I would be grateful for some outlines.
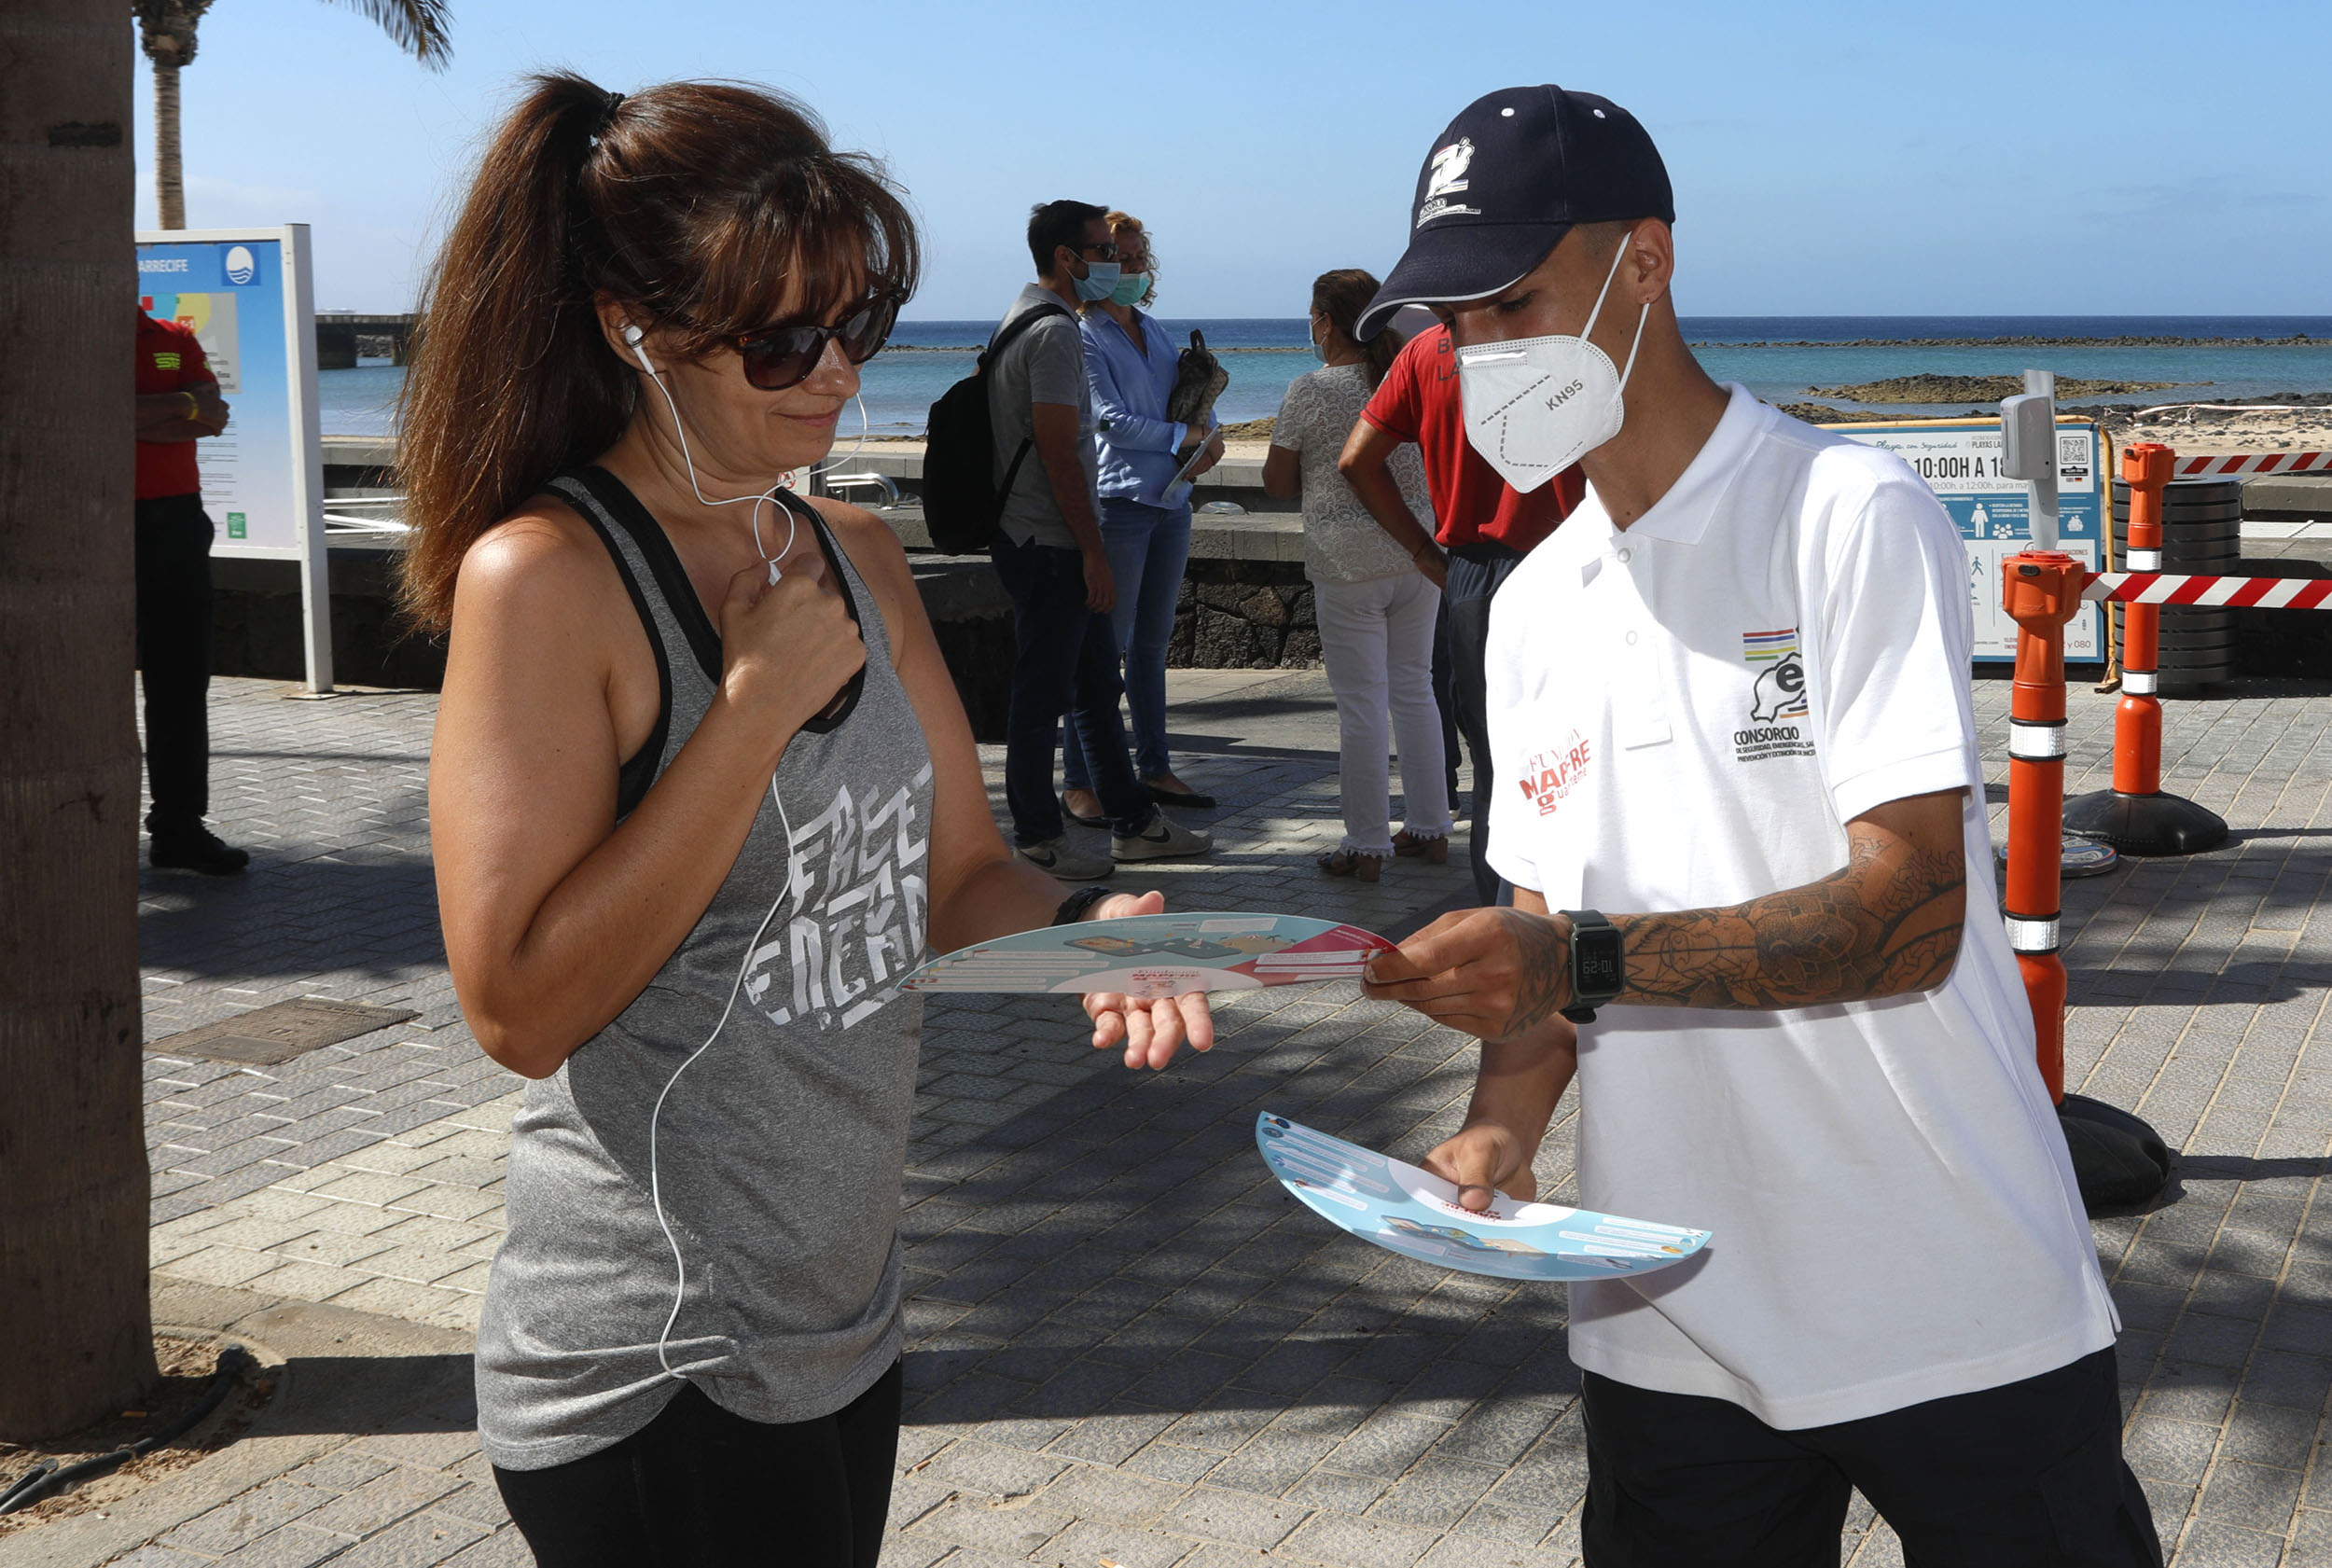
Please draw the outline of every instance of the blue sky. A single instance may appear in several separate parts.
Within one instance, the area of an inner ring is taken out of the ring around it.
[[[1414,174],[1435,134],[1466,101],[1501,86],[1548,80],[1603,93],[1635,111],[1660,145],[1677,190],[1680,308],[1687,314],[2332,313],[2332,136],[2314,53],[2321,5],[1970,4],[1661,3],[1217,3],[1108,7],[861,1],[842,7],[709,0],[645,7],[603,0],[455,0],[454,62],[446,73],[423,71],[353,11],[310,0],[218,0],[182,82],[188,218],[194,228],[305,220],[314,228],[320,308],[404,310],[484,136],[522,71],[564,64],[618,90],[692,75],[744,77],[793,91],[823,114],[839,142],[886,158],[925,222],[933,259],[913,317],[994,318],[1029,271],[1020,234],[1030,202],[1064,195],[1129,208],[1149,222],[1162,266],[1159,311],[1174,316],[1298,315],[1317,271],[1354,264],[1382,272],[1396,257]],[[151,90],[140,60],[141,170],[150,170]],[[140,228],[154,222],[150,173],[141,173]]]

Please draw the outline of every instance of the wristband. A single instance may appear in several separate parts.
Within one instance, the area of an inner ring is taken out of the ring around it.
[[[187,420],[191,421],[199,420],[201,414],[201,405],[194,394],[187,390],[180,389],[179,395],[186,400],[187,408]]]
[[[1085,919],[1091,909],[1104,899],[1110,895],[1113,890],[1103,886],[1093,886],[1081,889],[1070,895],[1058,908],[1050,924],[1054,926],[1076,923]]]

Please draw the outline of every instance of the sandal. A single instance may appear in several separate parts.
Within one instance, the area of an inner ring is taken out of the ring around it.
[[[1373,883],[1380,881],[1382,861],[1381,856],[1361,854],[1347,849],[1340,849],[1316,857],[1315,863],[1323,872],[1333,877],[1354,877],[1361,881]]]
[[[1395,836],[1393,842],[1395,855],[1406,858],[1423,858],[1432,865],[1446,865],[1449,857],[1449,840],[1447,835],[1427,839],[1413,836],[1405,828]]]

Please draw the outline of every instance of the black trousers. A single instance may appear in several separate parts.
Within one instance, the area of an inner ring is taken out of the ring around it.
[[[1589,1373],[1582,1384],[1589,1470],[1582,1533],[1586,1568],[1837,1568],[1850,1489],[1859,1489],[1898,1534],[1908,1568],[2159,1568],[2163,1559],[2143,1490],[2121,1458],[2115,1353],[2108,1348],[2035,1378],[1833,1425],[1776,1431],[1729,1401],[1645,1391]]]
[[[1125,687],[1110,617],[1089,610],[1081,557],[1076,550],[1036,544],[1018,545],[1000,533],[990,548],[992,559],[1015,608],[1016,654],[1007,716],[1006,793],[1018,843],[1026,847],[1059,838],[1065,825],[1053,786],[1061,721],[1065,715],[1074,724],[1101,807],[1119,834],[1139,833],[1155,814],[1154,798],[1133,772],[1118,706]]]
[[[201,829],[208,806],[207,688],[212,660],[213,597],[210,553],[215,530],[197,493],[135,502],[135,577],[138,660],[143,679],[146,771],[152,804],[146,823],[150,834],[166,838]]]
[[[1469,815],[1471,871],[1481,907],[1512,903],[1489,860],[1492,801],[1495,786],[1487,724],[1486,699],[1486,646],[1492,600],[1500,586],[1523,558],[1520,553],[1494,545],[1460,546],[1450,554],[1445,601],[1449,620],[1452,693],[1458,724],[1473,765],[1472,806]]]
[[[1459,798],[1459,770],[1461,759],[1461,736],[1457,724],[1452,685],[1450,618],[1446,593],[1437,608],[1431,674],[1432,686],[1441,723],[1447,770],[1446,784],[1452,819],[1467,815],[1467,802]]]
[[[542,1568],[877,1568],[895,1464],[903,1383],[901,1367],[895,1363],[870,1389],[832,1416],[778,1425],[754,1422],[723,1409],[690,1383],[647,1426],[606,1450],[541,1471],[494,1471],[506,1506]]]

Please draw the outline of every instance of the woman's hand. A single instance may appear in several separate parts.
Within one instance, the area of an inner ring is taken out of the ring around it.
[[[721,684],[723,699],[742,711],[769,713],[776,734],[788,737],[826,708],[866,661],[866,645],[840,595],[826,589],[826,564],[820,553],[812,549],[794,558],[778,582],[770,584],[768,564],[760,562],[732,577],[722,607],[721,627],[725,665]]]
[[[1095,1024],[1091,1044],[1097,1050],[1123,1044],[1125,1064],[1130,1068],[1164,1069],[1186,1040],[1193,1050],[1205,1052],[1214,1047],[1214,1025],[1206,995],[1198,992],[1146,1002],[1117,993],[1097,992],[1084,996],[1084,1008]],[[1098,902],[1085,919],[1112,919],[1163,912],[1165,901],[1161,893],[1154,891],[1140,895],[1116,895]]]
[[[1204,452],[1191,469],[1187,478],[1194,479],[1204,475],[1218,464],[1225,454],[1226,445],[1225,438],[1220,430],[1216,429],[1206,438]]]

